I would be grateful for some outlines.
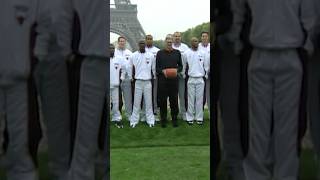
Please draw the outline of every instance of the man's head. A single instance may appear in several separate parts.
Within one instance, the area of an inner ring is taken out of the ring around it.
[[[121,49],[125,49],[126,42],[126,38],[122,36],[118,37],[118,48]]]
[[[115,48],[116,47],[112,44],[111,43],[109,47],[110,57],[114,57]]]
[[[153,46],[153,39],[152,35],[148,34],[150,35],[146,35],[145,42],[146,40],[146,46],[151,47]]]
[[[192,49],[197,50],[199,41],[198,38],[194,37],[192,37],[191,40],[191,45]]]
[[[145,41],[143,40],[139,40],[138,45],[139,47],[139,51],[142,53],[146,52],[145,51]]]
[[[165,39],[165,46],[167,50],[171,50],[172,49],[172,45],[173,39],[171,34],[168,34]]]
[[[179,45],[181,42],[181,33],[180,32],[176,32],[173,34],[174,42],[174,43]]]
[[[205,31],[201,33],[201,38],[202,44],[207,45],[209,42],[209,33]]]

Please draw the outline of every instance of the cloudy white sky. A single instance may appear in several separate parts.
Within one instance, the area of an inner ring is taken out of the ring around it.
[[[167,33],[172,33],[176,31],[184,31],[190,28],[203,23],[210,21],[210,0],[147,0],[131,0],[131,4],[137,4],[138,10],[138,18],[146,34],[152,34],[155,40],[160,39],[164,39]],[[111,34],[111,43],[118,37],[114,34]],[[111,4],[113,4],[115,0],[110,0]]]

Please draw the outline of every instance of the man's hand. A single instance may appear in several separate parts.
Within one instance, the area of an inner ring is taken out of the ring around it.
[[[166,71],[164,70],[162,70],[163,74],[164,74],[165,78],[167,78]]]

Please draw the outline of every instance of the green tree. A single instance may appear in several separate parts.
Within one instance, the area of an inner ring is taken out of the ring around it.
[[[200,42],[201,38],[201,32],[205,32],[203,31],[209,32],[209,34],[214,31],[210,31],[210,24],[211,23],[207,22],[188,29],[186,31],[182,32],[181,31],[182,42],[188,45],[188,46],[192,45],[190,43],[191,38],[193,37],[197,37],[199,40]],[[162,49],[164,48],[164,40],[154,40],[154,45],[159,48]]]
[[[199,40],[201,39],[201,32],[205,31],[209,32],[210,35],[210,23],[208,22],[206,23],[205,23],[195,26],[197,27],[190,28],[187,30],[183,32],[182,33],[182,41],[188,45],[190,46],[190,40],[192,37],[196,37],[200,39]]]
[[[153,42],[154,46],[158,47],[159,49],[163,49],[164,47],[164,40],[154,40]]]

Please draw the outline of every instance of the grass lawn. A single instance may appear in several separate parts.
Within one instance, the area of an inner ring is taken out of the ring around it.
[[[204,125],[200,126],[196,124],[190,126],[181,120],[178,122],[179,127],[173,129],[171,122],[169,121],[166,128],[161,128],[158,123],[154,128],[150,128],[144,123],[140,123],[134,128],[129,128],[129,122],[124,118],[125,126],[123,129],[119,129],[114,126],[111,126],[110,137],[111,151],[111,180],[160,180],[164,179],[169,180],[178,180],[182,179],[187,180],[206,180],[210,178],[210,149],[209,145],[210,139],[210,125],[208,120],[206,118]]]

